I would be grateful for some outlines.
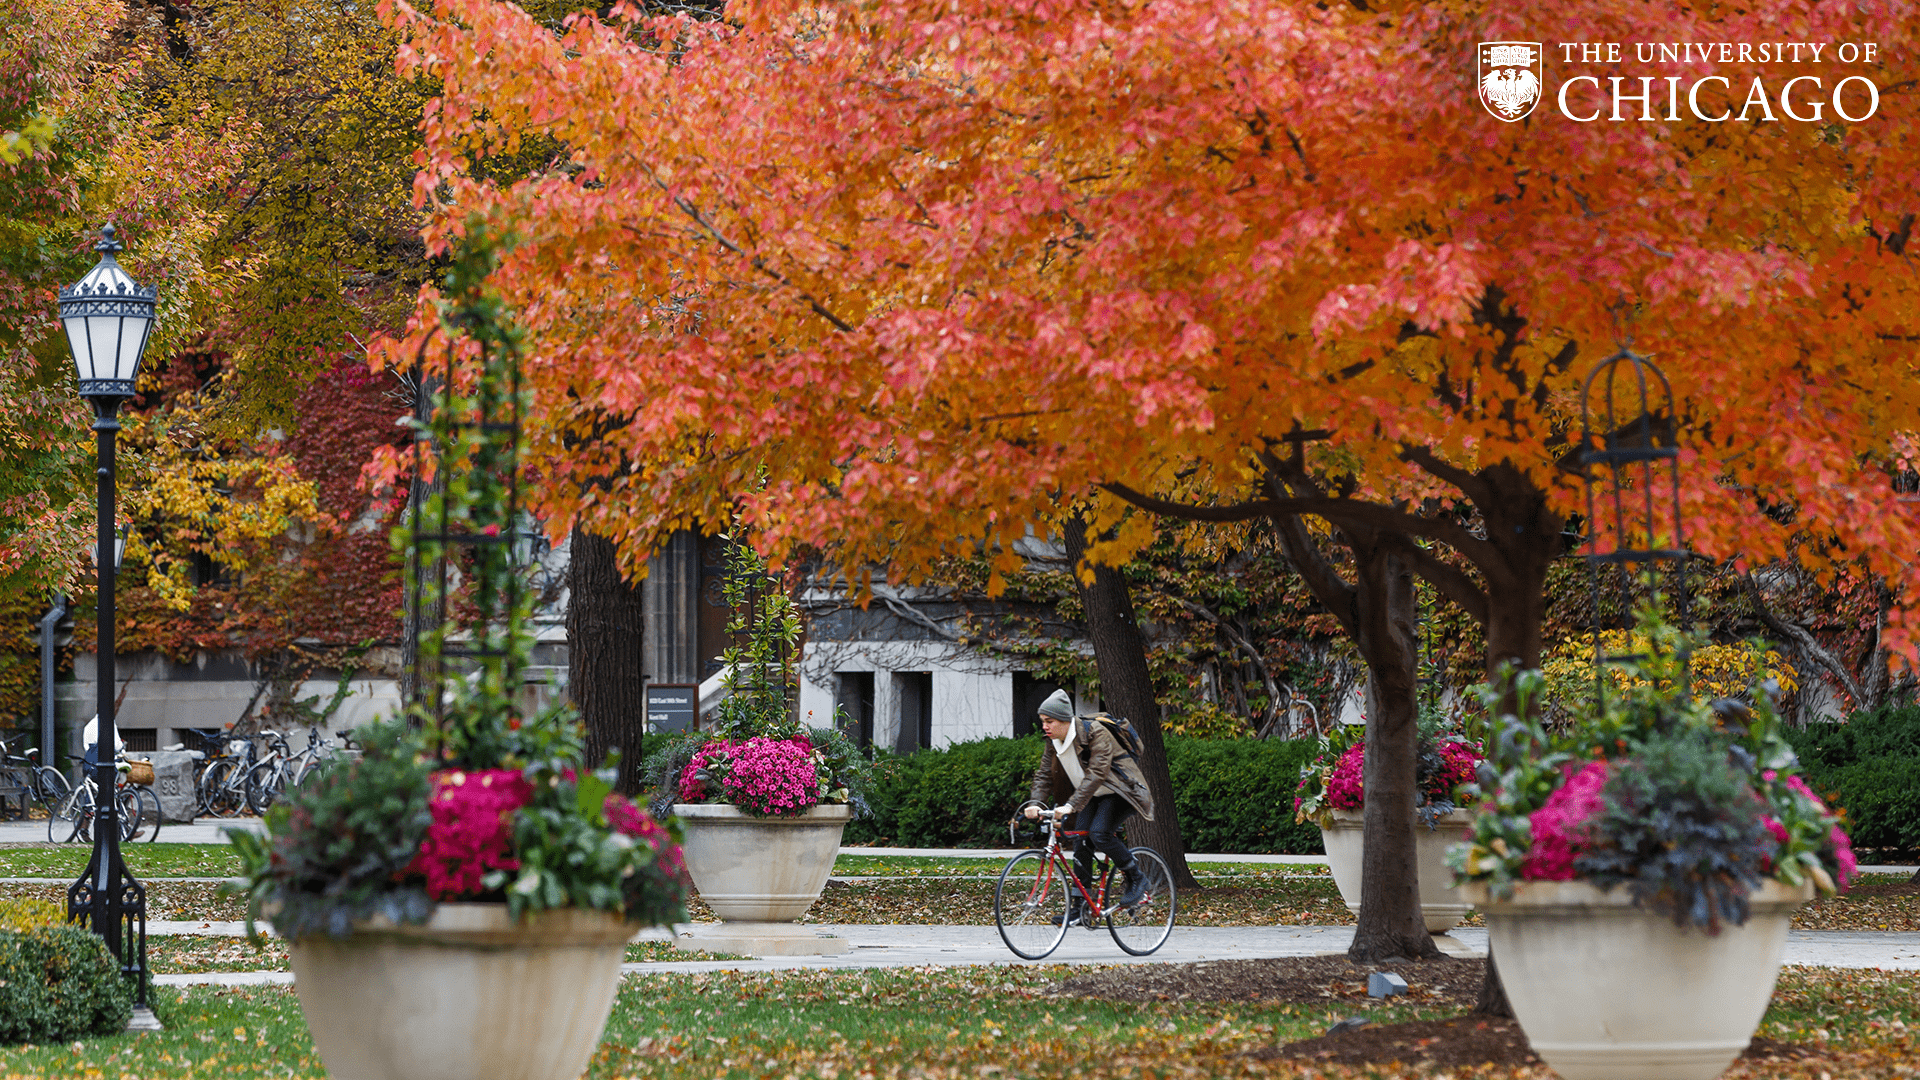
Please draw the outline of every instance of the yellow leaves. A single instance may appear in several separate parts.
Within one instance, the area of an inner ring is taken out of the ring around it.
[[[1688,678],[1693,695],[1704,700],[1749,696],[1760,683],[1772,680],[1784,695],[1798,690],[1797,671],[1779,652],[1748,643],[1722,644],[1716,643],[1697,648],[1689,657]],[[1565,707],[1566,703],[1591,700],[1594,687],[1593,639],[1590,633],[1563,641],[1542,661],[1541,670],[1547,681],[1547,697],[1550,707]],[[1625,631],[1606,631],[1600,637],[1601,654],[1610,656],[1648,653],[1651,647],[1643,634],[1628,635]],[[1645,680],[1610,665],[1605,670],[1611,693],[1647,685]]]
[[[172,610],[185,611],[194,597],[193,566],[196,558],[241,574],[259,570],[277,561],[291,531],[319,520],[317,484],[301,477],[290,458],[271,453],[225,452],[201,439],[199,412],[183,404],[174,414],[128,417],[126,443],[138,465],[139,482],[122,485],[122,513],[135,524],[128,542],[127,565],[147,565],[146,583]]]

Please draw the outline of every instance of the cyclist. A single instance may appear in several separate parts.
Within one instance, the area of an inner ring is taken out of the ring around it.
[[[1075,872],[1082,882],[1091,883],[1094,851],[1104,852],[1125,877],[1125,891],[1110,906],[1123,907],[1138,903],[1144,896],[1146,884],[1118,831],[1126,818],[1137,812],[1146,821],[1154,820],[1152,796],[1137,763],[1099,721],[1072,715],[1072,702],[1064,690],[1057,690],[1040,705],[1037,713],[1048,742],[1032,781],[1032,799],[1055,804],[1060,828],[1068,828],[1065,815],[1073,815],[1089,835],[1075,846]],[[1084,918],[1084,902],[1076,891],[1071,897],[1067,918],[1070,925]],[[1024,814],[1031,820],[1039,817],[1040,807],[1028,806]]]

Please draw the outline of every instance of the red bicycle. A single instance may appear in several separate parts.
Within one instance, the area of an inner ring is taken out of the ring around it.
[[[1167,864],[1151,848],[1131,847],[1138,871],[1144,877],[1145,894],[1138,904],[1109,908],[1106,904],[1115,869],[1103,854],[1097,856],[1095,889],[1077,878],[1070,856],[1062,850],[1062,839],[1086,837],[1086,832],[1056,828],[1053,811],[1034,801],[1021,805],[1043,806],[1040,821],[1046,840],[1045,847],[1023,851],[1011,859],[1001,873],[995,890],[994,913],[999,933],[1012,952],[1025,959],[1039,960],[1054,952],[1066,935],[1073,898],[1079,896],[1083,913],[1079,924],[1093,931],[1103,920],[1116,943],[1130,955],[1149,955],[1161,947],[1171,934],[1177,911],[1177,896]],[[1010,836],[1023,819],[1016,815]]]

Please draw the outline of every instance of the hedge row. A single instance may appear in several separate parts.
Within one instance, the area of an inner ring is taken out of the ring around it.
[[[112,1035],[123,1031],[132,1012],[133,989],[97,934],[76,925],[41,926],[20,932],[0,932],[0,1043],[61,1043],[92,1035]]]
[[[850,843],[881,843],[910,847],[1003,847],[1008,843],[1006,823],[1029,794],[1031,777],[1042,758],[1043,738],[1036,735],[1022,738],[989,738],[891,759],[873,795],[874,819],[850,823],[845,836]],[[1318,854],[1321,850],[1317,827],[1293,823],[1292,800],[1301,767],[1315,751],[1312,741],[1201,740],[1167,736],[1166,743],[1175,803],[1189,852]]]
[[[1892,853],[1920,852],[1920,705],[1856,713],[1844,723],[1817,723],[1786,733],[1801,758],[1803,769],[1812,787],[1834,804],[1845,809],[1854,846]]]

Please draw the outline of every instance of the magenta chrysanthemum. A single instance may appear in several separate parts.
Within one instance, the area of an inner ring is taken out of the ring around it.
[[[1573,860],[1587,846],[1584,824],[1603,808],[1602,791],[1609,775],[1605,761],[1592,761],[1550,795],[1544,805],[1530,815],[1532,842],[1521,869],[1521,877],[1531,880],[1571,880],[1574,876]]]
[[[429,804],[432,820],[420,851],[408,871],[425,874],[428,894],[435,900],[453,900],[484,894],[483,876],[493,870],[517,870],[520,862],[512,856],[513,815],[532,800],[533,790],[519,770],[500,769],[468,772],[449,770],[432,774],[433,790]]]
[[[819,794],[818,771],[812,757],[810,744],[805,740],[779,740],[755,737],[733,746],[729,751],[730,763],[723,784],[730,802],[752,813],[768,816],[798,812],[817,803]]]
[[[610,825],[615,831],[651,848],[656,854],[658,865],[662,873],[670,877],[677,877],[682,873],[684,865],[681,847],[673,841],[671,833],[643,809],[624,796],[616,793],[607,795],[603,802],[603,811]]]

